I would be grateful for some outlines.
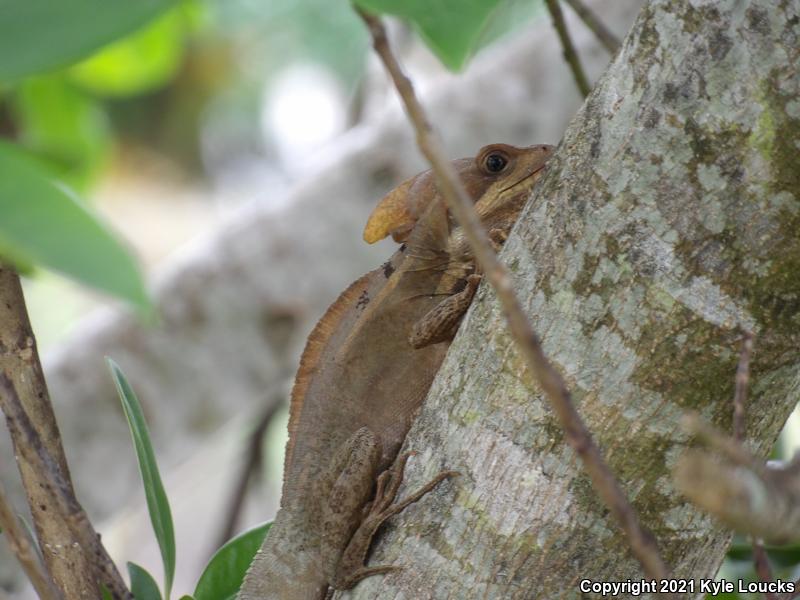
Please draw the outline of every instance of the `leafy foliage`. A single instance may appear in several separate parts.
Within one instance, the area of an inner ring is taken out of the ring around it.
[[[0,255],[15,264],[24,268],[32,263],[42,264],[92,286],[127,299],[144,308],[149,304],[135,263],[130,255],[68,189],[54,182],[40,166],[9,144],[0,142]]]
[[[144,28],[106,47],[99,52],[69,69],[70,78],[92,92],[102,96],[125,97],[149,91],[163,85],[175,75],[182,59],[187,22],[186,14],[180,8],[169,11]]]
[[[62,74],[23,78],[69,64],[90,54],[102,46],[140,27],[167,8],[175,5],[176,0],[140,0],[136,2],[106,2],[102,0],[66,0],[54,3],[47,0],[0,0],[0,82],[6,89],[5,102],[19,146],[0,143],[0,256],[21,271],[30,271],[35,263],[61,272],[82,282],[147,308],[148,302],[138,270],[130,255],[54,176],[77,186],[83,186],[106,154],[109,138],[105,117],[97,102],[71,84]],[[96,80],[99,62],[89,63],[75,74],[75,79]],[[160,76],[162,80],[172,71],[162,65]],[[136,80],[140,90],[145,83]]]
[[[98,102],[74,86],[62,75],[30,77],[23,81],[9,98],[10,110],[19,131],[18,140],[21,146],[45,165],[55,175],[76,189],[84,187],[102,164],[109,147],[109,130],[107,118]]]
[[[88,55],[96,49],[136,29],[173,4],[176,0],[138,0],[134,2],[109,2],[105,0],[62,0],[56,3],[49,0],[0,0],[0,83],[9,83],[24,76],[66,65]]]
[[[453,70],[460,70],[469,58],[478,48],[494,11],[502,4],[502,0],[356,0],[356,4],[373,13],[396,15],[411,22],[422,38],[445,66]]]

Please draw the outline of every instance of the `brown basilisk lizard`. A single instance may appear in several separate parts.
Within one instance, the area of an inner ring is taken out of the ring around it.
[[[424,495],[453,472],[444,472],[402,501],[394,502],[408,455],[397,456],[401,444],[427,392],[480,280],[471,252],[461,232],[448,213],[431,170],[407,180],[385,196],[373,212],[365,228],[364,239],[371,243],[390,235],[404,243],[384,266],[363,276],[343,292],[312,331],[303,354],[292,393],[281,507],[268,535],[252,563],[238,596],[240,600],[319,600],[330,589],[349,589],[363,578],[398,568],[393,566],[364,566],[371,539],[384,521]],[[553,149],[545,145],[521,148],[495,143],[481,149],[477,157],[453,161],[483,223],[496,243],[504,241]]]

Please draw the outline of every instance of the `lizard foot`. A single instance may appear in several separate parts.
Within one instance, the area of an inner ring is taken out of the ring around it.
[[[342,557],[335,580],[331,582],[332,587],[341,590],[352,588],[363,579],[373,575],[382,574],[402,569],[402,567],[390,565],[380,565],[372,567],[363,566],[373,537],[378,529],[386,520],[420,499],[435,488],[439,483],[445,479],[459,475],[458,471],[442,471],[415,492],[399,502],[394,502],[403,478],[404,470],[409,457],[416,453],[410,452],[399,456],[391,467],[382,473],[377,480],[375,498],[369,506],[362,522],[352,538]]]

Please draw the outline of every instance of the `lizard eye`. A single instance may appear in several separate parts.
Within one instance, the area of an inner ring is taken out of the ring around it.
[[[508,163],[508,159],[502,154],[498,152],[494,152],[488,155],[487,155],[483,162],[485,169],[491,173],[498,173],[504,170]]]

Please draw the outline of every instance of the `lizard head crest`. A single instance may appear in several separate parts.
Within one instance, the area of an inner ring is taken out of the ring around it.
[[[491,144],[482,148],[475,158],[456,159],[452,162],[468,192],[475,202],[479,216],[484,219],[507,207],[516,214],[522,205],[514,200],[521,197],[523,203],[526,194],[541,175],[545,163],[555,149],[551,146],[543,145],[517,147],[506,144]],[[433,172],[428,170],[405,181],[388,193],[373,210],[365,227],[363,237],[369,243],[374,243],[390,235],[398,242],[405,241],[419,218],[432,203],[440,197]]]

